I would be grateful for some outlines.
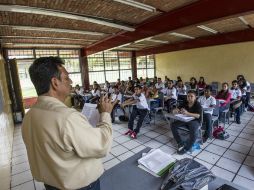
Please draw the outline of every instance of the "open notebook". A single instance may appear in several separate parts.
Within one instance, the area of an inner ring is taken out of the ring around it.
[[[187,122],[196,119],[194,117],[183,115],[185,114],[176,114],[174,115],[176,119],[184,122]]]
[[[175,162],[175,160],[171,155],[166,153],[159,149],[156,149],[151,151],[144,156],[138,160],[139,166],[137,166],[141,168],[148,172],[157,177],[160,177],[167,173],[170,168],[172,168]]]

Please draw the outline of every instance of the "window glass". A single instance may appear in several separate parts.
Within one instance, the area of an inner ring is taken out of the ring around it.
[[[80,64],[79,59],[75,58],[73,59],[63,59],[65,64],[66,65],[64,65],[66,69],[69,73],[72,72],[80,72]]]
[[[72,86],[74,86],[78,84],[78,85],[82,86],[81,75],[81,73],[76,73],[74,74],[69,74],[69,77],[72,81]]]
[[[110,82],[116,82],[117,80],[118,78],[119,80],[119,71],[118,70],[116,71],[106,71],[106,80]]]
[[[128,77],[132,77],[132,70],[120,70],[120,80],[126,80],[124,81],[128,80]]]
[[[89,72],[89,80],[90,84],[93,84],[94,81],[98,81],[96,82],[100,84],[102,83],[105,83],[105,76],[104,71],[100,71],[102,72]]]

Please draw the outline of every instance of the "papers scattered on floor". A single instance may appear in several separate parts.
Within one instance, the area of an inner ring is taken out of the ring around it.
[[[83,108],[82,110],[82,114],[85,115],[89,122],[93,127],[95,127],[99,121],[100,116],[99,112],[97,108],[97,104],[85,103]]]
[[[175,118],[178,120],[185,122],[188,122],[195,119],[194,117],[183,115],[185,114],[175,114]]]
[[[152,150],[143,156],[138,161],[138,167],[145,170],[146,171],[157,177],[161,177],[162,176],[170,170],[173,166],[175,162],[175,160],[171,155],[164,152],[159,149],[155,149],[153,150]]]

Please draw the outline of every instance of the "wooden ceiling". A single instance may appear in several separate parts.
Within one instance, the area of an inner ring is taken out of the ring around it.
[[[138,54],[157,53],[165,52],[166,50],[173,51],[172,47],[178,44],[195,42],[200,39],[211,39],[216,36],[229,33],[248,30],[254,27],[254,4],[253,0],[245,0],[244,6],[241,0],[229,1],[231,0],[125,0],[133,2],[131,6],[118,0],[29,0],[0,0],[0,38],[1,46],[5,48],[13,48],[42,47],[44,43],[46,47],[50,46],[63,47],[74,47],[83,48],[89,54],[108,49],[133,50],[138,52]],[[152,7],[154,11],[149,11],[134,5],[137,1],[143,7]],[[204,27],[211,29],[216,32],[205,30]]]

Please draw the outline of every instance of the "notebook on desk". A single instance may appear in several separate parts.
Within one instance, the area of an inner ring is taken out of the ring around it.
[[[194,117],[183,115],[185,114],[176,114],[174,115],[176,119],[184,122],[188,122],[195,119]]]

